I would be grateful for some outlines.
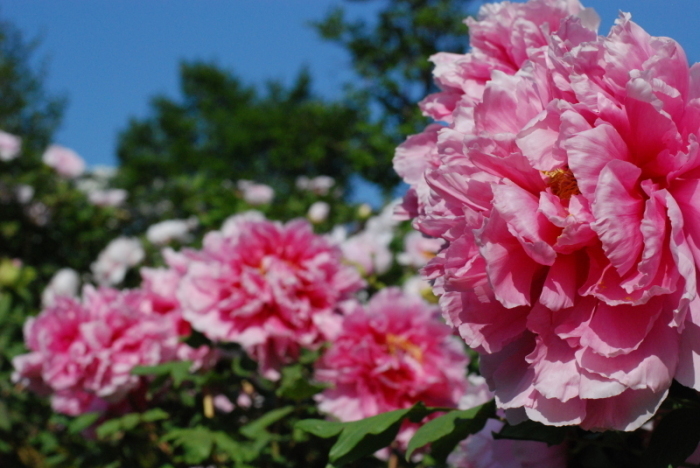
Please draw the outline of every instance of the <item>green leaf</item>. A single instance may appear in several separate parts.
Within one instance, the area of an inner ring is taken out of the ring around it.
[[[371,454],[382,448],[387,447],[395,438],[403,420],[412,412],[414,408],[408,408],[384,413],[365,419],[344,424],[344,427],[337,441],[330,450],[329,459],[332,464],[338,466],[349,463]]]
[[[142,421],[147,422],[152,422],[169,418],[171,416],[167,412],[159,408],[154,408],[145,412],[141,416]]]
[[[295,400],[302,400],[310,397],[324,390],[328,385],[309,382],[308,377],[304,375],[303,368],[300,364],[289,366],[282,369],[282,375],[281,384],[276,393],[278,396]]]
[[[251,439],[255,439],[263,436],[268,435],[266,429],[267,427],[285,417],[293,411],[295,407],[289,406],[270,411],[258,419],[240,428],[240,433]]]
[[[189,361],[175,361],[153,366],[137,366],[132,369],[131,373],[134,375],[148,375],[165,376],[169,375],[173,380],[176,387],[180,387],[181,383],[191,377],[190,370],[192,363]]]
[[[677,467],[687,459],[694,451],[700,442],[700,409],[694,408],[681,408],[672,411],[662,418],[654,430],[648,447],[642,457],[643,461],[642,468],[658,468]]]
[[[121,426],[124,431],[129,431],[135,428],[141,421],[141,413],[130,413],[125,415],[120,418],[121,422]]]
[[[6,404],[0,400],[0,430],[9,431],[11,430],[12,423],[11,423],[9,415]]]
[[[121,419],[113,419],[107,421],[103,423],[97,427],[96,432],[98,438],[103,439],[116,433],[121,431]]]
[[[68,432],[72,434],[76,434],[81,432],[89,427],[99,419],[100,413],[96,412],[92,412],[83,414],[75,418],[71,421],[67,427]]]
[[[342,431],[346,424],[340,422],[328,421],[317,419],[307,419],[299,421],[295,424],[296,428],[322,438],[329,438],[337,436]]]
[[[183,449],[184,454],[182,458],[185,463],[195,464],[204,461],[210,456],[215,440],[214,435],[207,429],[201,426],[190,429],[176,429],[169,432],[162,437],[162,441],[172,441],[174,445]]]
[[[444,463],[447,457],[461,440],[481,430],[489,417],[493,416],[495,412],[495,405],[493,400],[482,405],[466,410],[455,410],[425,423],[415,434],[409,443],[407,449],[406,457],[408,461],[416,450],[432,443],[431,454],[439,463]]]
[[[551,446],[563,443],[569,433],[569,429],[565,427],[561,427],[547,426],[538,422],[528,420],[516,425],[510,425],[506,424],[499,432],[493,435],[494,439],[530,440],[535,441],[544,442]]]

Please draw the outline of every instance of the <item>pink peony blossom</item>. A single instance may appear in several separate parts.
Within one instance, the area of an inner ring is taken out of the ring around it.
[[[130,373],[135,366],[154,365],[179,359],[179,355],[204,354],[207,350],[193,350],[180,342],[175,322],[155,313],[144,313],[139,304],[147,298],[138,290],[120,292],[114,289],[85,287],[82,301],[67,297],[59,297],[37,317],[28,319],[25,325],[25,341],[30,352],[13,359],[15,370],[12,380],[21,382],[38,392],[51,395],[52,407],[58,412],[74,415],[90,411],[104,411],[123,401],[126,397],[141,388],[142,379]]]
[[[436,79],[443,89],[464,89],[449,116],[430,114],[449,124],[441,129],[430,127],[423,136],[410,138],[397,152],[395,165],[412,189],[404,204],[406,212],[417,216],[413,224],[424,234],[444,239],[448,245],[425,267],[446,318],[481,356],[481,367],[502,409],[524,410],[531,419],[553,425],[580,424],[583,428],[632,430],[642,425],[658,409],[673,379],[700,391],[700,300],[697,296],[697,266],[700,259],[700,212],[697,195],[700,185],[700,75],[698,65],[689,68],[682,48],[671,39],[651,37],[623,13],[606,38],[591,31],[591,15],[572,2],[533,0],[525,4],[502,4],[486,7],[471,28],[473,51],[453,61],[471,65],[457,69],[436,67]],[[475,64],[492,64],[480,82],[473,73]],[[508,22],[525,11],[538,12],[528,20]]]
[[[223,231],[211,232],[205,236],[202,251],[185,250],[167,263],[174,267],[177,261],[183,274],[177,293],[184,317],[195,328],[213,340],[238,342],[258,362],[265,376],[272,379],[278,378],[280,366],[294,359],[302,348],[316,348],[332,337],[339,327],[340,317],[336,312],[339,301],[346,299],[363,285],[357,273],[351,268],[341,264],[340,252],[324,239],[314,234],[307,222],[298,220],[283,224],[259,219],[253,215],[244,215],[228,220]]]
[[[15,159],[19,154],[21,150],[21,144],[22,142],[20,138],[16,136],[6,132],[0,130],[0,161],[9,161]]]
[[[398,288],[385,288],[375,295],[365,307],[355,304],[344,319],[342,331],[317,364],[316,378],[333,386],[318,396],[319,409],[342,421],[353,421],[376,415],[380,413],[409,407],[420,401],[429,406],[456,407],[467,386],[466,368],[468,361],[463,345],[451,335],[450,329],[440,320],[438,308],[427,304],[415,296],[404,295]],[[398,438],[404,447],[415,426],[406,426]]]
[[[43,162],[55,170],[61,177],[68,178],[76,178],[83,174],[85,170],[85,162],[77,153],[70,149],[57,145],[52,145],[47,148],[42,157]]]

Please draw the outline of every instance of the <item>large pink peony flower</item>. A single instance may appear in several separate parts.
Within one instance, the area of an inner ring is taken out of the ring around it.
[[[451,330],[440,320],[438,307],[429,305],[415,296],[403,294],[398,288],[386,288],[375,294],[365,308],[355,303],[344,320],[342,330],[317,365],[316,378],[333,386],[318,396],[319,409],[343,421],[353,421],[376,415],[380,413],[409,407],[420,401],[429,406],[456,407],[468,384],[466,374],[468,360],[463,345],[451,335]],[[406,443],[415,427],[404,427],[398,441]]]
[[[183,277],[179,285],[178,296],[184,317],[197,329],[213,340],[238,342],[258,361],[265,375],[273,379],[278,378],[281,365],[295,358],[301,348],[315,348],[332,337],[338,329],[341,318],[337,312],[339,301],[346,299],[364,284],[354,269],[342,264],[340,251],[323,238],[314,234],[307,222],[298,220],[283,224],[260,219],[254,215],[244,215],[228,221],[222,231],[211,232],[205,237],[202,251],[185,250],[179,257],[171,259],[170,264],[179,261]]]
[[[52,168],[62,177],[72,179],[81,176],[85,170],[85,161],[74,151],[68,148],[63,147],[59,145],[52,145],[47,148],[42,157],[42,162]]]
[[[138,290],[120,292],[114,289],[85,287],[82,301],[63,296],[56,297],[53,305],[47,308],[38,317],[28,319],[25,325],[25,340],[30,352],[13,359],[15,369],[14,380],[23,382],[35,391],[51,395],[53,409],[66,414],[75,415],[90,411],[103,411],[118,404],[141,387],[142,379],[130,373],[136,365],[154,365],[169,361],[196,358],[203,359],[208,349],[194,350],[179,342],[177,323],[166,316],[144,310],[144,303],[150,301],[148,294]]]
[[[700,66],[689,67],[681,47],[671,39],[651,37],[623,14],[607,37],[598,36],[586,26],[589,15],[572,2],[532,1],[522,5],[502,4],[485,8],[471,30],[474,50],[455,62],[495,63],[480,82],[472,72],[457,75],[438,65],[435,78],[445,90],[445,81],[479,91],[459,99],[449,117],[433,115],[449,124],[441,129],[434,126],[408,140],[396,153],[395,168],[413,188],[405,205],[419,231],[448,241],[447,247],[425,267],[445,315],[469,345],[481,353],[481,366],[500,407],[551,425],[579,424],[586,429],[637,429],[657,410],[673,379],[700,390],[700,301],[696,294],[700,239],[700,151]],[[537,16],[505,31],[501,26],[525,11],[538,11]],[[503,68],[505,50],[513,67]],[[565,3],[573,16],[560,16]]]

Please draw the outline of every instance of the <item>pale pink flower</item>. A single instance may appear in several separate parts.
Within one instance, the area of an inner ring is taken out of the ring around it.
[[[563,2],[531,1],[520,6],[506,3],[490,7],[471,31],[474,49],[464,60],[486,54],[496,62],[478,92],[456,101],[447,127],[432,131],[420,175],[412,174],[414,225],[425,234],[444,239],[448,245],[425,267],[447,319],[481,356],[480,365],[501,409],[524,409],[530,419],[553,425],[579,424],[586,429],[636,429],[656,412],[673,379],[700,390],[700,302],[696,289],[700,239],[699,175],[700,77],[697,65],[689,69],[682,47],[670,39],[651,37],[623,14],[607,37],[596,36],[587,26],[588,16],[541,16],[532,25],[532,47],[521,47],[522,34],[504,30],[502,18],[516,17],[523,8],[542,12]],[[471,74],[450,77],[471,87]],[[539,40],[541,31],[555,32]],[[512,42],[512,47],[488,46]]]
[[[9,161],[15,159],[19,154],[21,150],[21,144],[22,142],[20,138],[16,136],[6,132],[0,130],[0,161]]]
[[[103,411],[123,401],[126,396],[140,389],[143,379],[130,373],[135,366],[158,364],[178,359],[179,349],[187,346],[181,343],[174,322],[159,314],[145,313],[138,307],[137,291],[120,292],[114,289],[85,287],[82,301],[66,297],[57,297],[53,305],[47,308],[37,317],[28,319],[25,325],[25,341],[30,352],[13,359],[15,371],[12,379],[44,394],[51,394],[53,410],[72,415],[93,411]]]
[[[198,222],[196,218],[191,218],[184,220],[167,220],[151,225],[146,232],[146,237],[149,242],[158,245],[164,245],[173,241],[178,241],[184,243],[192,241],[191,231],[198,226]]]
[[[296,186],[299,190],[311,191],[317,195],[323,196],[328,194],[330,190],[335,184],[335,179],[329,176],[322,175],[311,178],[304,176],[297,177]]]
[[[489,419],[482,431],[470,436],[459,444],[458,448],[448,457],[448,467],[453,468],[565,468],[567,464],[567,458],[566,447],[562,445],[550,446],[542,442],[500,439],[496,440],[492,437],[493,432],[499,432],[503,425],[499,420]]]
[[[51,306],[55,303],[55,299],[60,296],[75,297],[77,296],[80,285],[80,279],[78,273],[74,270],[70,268],[64,268],[56,272],[42,293],[42,305],[45,307]]]
[[[430,238],[425,236],[418,232],[413,231],[406,235],[404,239],[404,251],[397,256],[397,260],[399,264],[420,268],[426,265],[428,261],[434,257],[445,243],[443,239]]]
[[[245,180],[239,180],[237,186],[239,190],[240,190],[245,201],[252,206],[256,206],[268,204],[273,200],[275,194],[273,188],[267,185]]]
[[[111,241],[108,245],[98,256],[97,260],[90,266],[97,283],[101,285],[115,285],[123,281],[127,271],[132,267],[142,262],[145,256],[145,252],[139,240],[135,238],[120,237]]]
[[[316,224],[324,222],[328,217],[330,210],[330,206],[328,203],[321,201],[317,201],[310,206],[307,213],[307,217],[312,223]]]
[[[15,196],[18,202],[23,205],[31,202],[35,194],[35,190],[33,186],[25,184],[19,184],[15,186],[14,191]]]
[[[467,386],[466,368],[468,361],[463,345],[451,334],[451,330],[440,320],[438,307],[429,305],[417,297],[405,295],[397,288],[385,288],[375,295],[365,307],[356,304],[344,319],[342,330],[317,364],[316,377],[319,381],[331,384],[331,388],[318,395],[319,409],[342,421],[353,421],[373,416],[380,413],[409,407],[420,401],[429,406],[456,407]],[[402,432],[415,430],[415,426],[407,426]],[[399,441],[406,442],[408,437],[399,437]]]
[[[74,150],[57,145],[52,145],[47,148],[42,157],[43,162],[54,169],[60,176],[67,178],[76,178],[83,174],[85,170],[85,162]]]
[[[347,298],[362,286],[359,276],[352,268],[342,265],[340,252],[324,239],[314,234],[307,222],[298,220],[283,224],[244,216],[227,222],[226,232],[211,232],[205,236],[202,251],[185,250],[177,260],[181,260],[184,273],[177,292],[184,318],[190,322],[194,328],[213,340],[238,342],[259,364],[262,372],[269,378],[278,378],[280,366],[295,359],[301,348],[316,348],[332,337],[339,327],[340,317],[336,311],[339,301]]]
[[[106,189],[102,190],[95,190],[88,192],[88,201],[95,206],[106,207],[116,207],[121,205],[126,201],[128,194],[126,190],[122,189]]]

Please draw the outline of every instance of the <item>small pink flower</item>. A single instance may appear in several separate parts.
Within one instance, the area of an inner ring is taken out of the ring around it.
[[[172,241],[185,242],[191,241],[191,231],[197,226],[198,222],[195,217],[184,220],[168,220],[160,222],[150,226],[146,233],[146,238],[152,243],[158,245],[164,245]]]
[[[240,180],[238,183],[238,188],[242,193],[244,200],[249,204],[253,206],[258,206],[268,204],[273,200],[275,194],[273,189],[270,186],[246,180]]]
[[[70,149],[57,145],[52,145],[47,148],[42,157],[43,162],[54,169],[60,176],[67,178],[76,178],[83,174],[85,170],[85,162],[77,153]]]
[[[21,139],[16,136],[0,130],[0,161],[9,161],[15,159],[19,154],[21,150]]]
[[[467,386],[466,368],[468,361],[463,345],[451,335],[451,330],[441,322],[438,309],[413,296],[404,295],[398,288],[387,288],[376,294],[365,307],[355,304],[344,319],[342,330],[317,364],[316,378],[333,386],[317,397],[320,410],[342,421],[354,421],[385,412],[409,407],[420,401],[429,406],[456,407]],[[413,431],[413,427],[404,430]]]
[[[283,224],[259,219],[255,216],[240,216],[227,222],[224,231],[207,233],[202,251],[185,250],[177,259],[183,276],[177,291],[184,318],[195,328],[213,340],[237,342],[259,362],[262,372],[269,378],[278,378],[280,366],[296,358],[301,348],[316,348],[332,336],[338,328],[340,317],[337,313],[338,303],[360,288],[363,283],[352,268],[342,265],[340,251],[323,238],[314,234],[307,222],[298,220]]]
[[[88,201],[95,206],[106,207],[116,207],[122,205],[128,197],[126,190],[120,189],[106,189],[104,190],[93,190],[88,193]]]

